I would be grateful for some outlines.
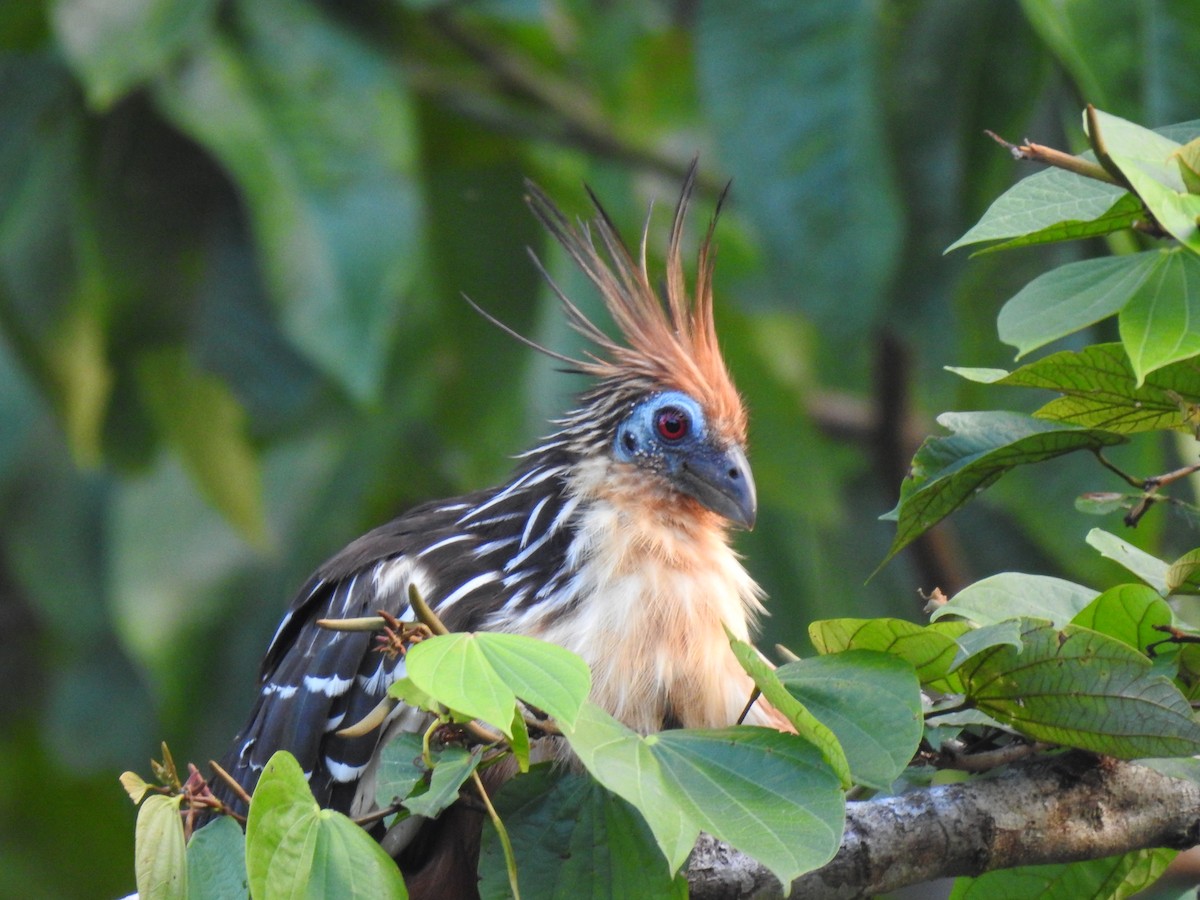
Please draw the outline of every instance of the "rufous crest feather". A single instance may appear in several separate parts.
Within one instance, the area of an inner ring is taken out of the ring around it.
[[[586,360],[572,359],[553,352],[549,353],[582,372],[603,379],[644,378],[666,389],[682,390],[702,404],[718,430],[736,440],[745,442],[747,422],[745,409],[720,352],[714,323],[712,281],[714,228],[724,196],[723,192],[699,250],[694,295],[688,293],[682,256],[684,223],[696,177],[696,162],[691,164],[675,210],[666,259],[665,302],[654,289],[647,266],[646,249],[650,215],[646,221],[636,262],[596,197],[588,190],[596,214],[590,223],[573,224],[535,184],[527,181],[528,201],[534,213],[596,286],[626,343],[622,345],[603,332],[569,299],[534,257],[559,299],[572,326],[596,346]]]

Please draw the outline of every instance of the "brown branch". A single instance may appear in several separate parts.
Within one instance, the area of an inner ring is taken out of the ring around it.
[[[1001,774],[872,801],[848,803],[846,828],[840,852],[828,865],[793,882],[791,896],[817,899],[867,897],[943,877],[973,876],[999,868],[1080,861],[1154,847],[1187,848],[1200,842],[1200,784],[1174,779],[1144,767],[1076,752],[1021,762]],[[781,897],[781,888],[761,866],[726,845],[704,835],[692,855],[687,872],[692,898]]]
[[[959,741],[944,741],[941,747],[941,752],[932,759],[934,765],[940,768],[949,768],[976,773],[989,771],[1041,753],[1047,750],[1051,745],[1039,742],[1015,742],[994,749],[976,752],[971,752]]]
[[[1014,159],[1034,161],[1123,188],[1127,188],[1127,184],[1122,180],[1116,179],[1104,166],[1053,148],[1028,141],[1020,145],[1013,144],[990,130],[985,130],[985,134],[1009,151]]]

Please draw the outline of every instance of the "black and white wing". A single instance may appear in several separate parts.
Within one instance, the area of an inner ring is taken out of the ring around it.
[[[360,537],[322,566],[302,588],[277,630],[264,661],[259,691],[249,718],[221,763],[249,794],[268,759],[280,749],[291,751],[303,768],[319,804],[356,816],[370,811],[374,798],[374,762],[379,746],[398,730],[420,730],[427,721],[425,714],[400,704],[381,727],[359,737],[340,736],[338,730],[360,721],[379,705],[391,684],[404,675],[404,659],[379,652],[373,633],[329,630],[315,625],[318,620],[370,616],[382,609],[401,620],[414,621],[407,597],[413,585],[452,630],[505,629],[505,620],[515,619],[551,585],[562,584],[576,502],[567,495],[563,478],[566,464],[530,460],[505,487],[423,506]],[[240,812],[242,804],[218,783],[212,786],[222,800]]]

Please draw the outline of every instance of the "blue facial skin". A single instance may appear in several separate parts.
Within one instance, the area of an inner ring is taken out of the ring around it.
[[[742,448],[736,444],[726,445],[710,435],[705,415],[699,404],[688,395],[677,391],[665,391],[650,396],[638,403],[618,426],[613,447],[615,459],[660,473],[678,490],[737,525],[748,529],[753,527],[756,514],[756,492],[748,461]]]

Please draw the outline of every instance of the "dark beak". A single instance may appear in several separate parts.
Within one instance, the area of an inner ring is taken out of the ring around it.
[[[725,449],[708,446],[699,447],[683,459],[675,478],[678,488],[706,507],[724,517],[732,523],[748,530],[754,527],[757,509],[756,490],[748,459],[740,447],[735,445]]]

